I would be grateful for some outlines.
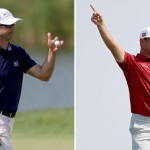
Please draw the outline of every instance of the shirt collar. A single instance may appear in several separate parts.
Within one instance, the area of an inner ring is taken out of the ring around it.
[[[138,58],[144,61],[149,60],[150,60],[150,58],[143,55],[139,53],[135,56]]]
[[[7,50],[10,51],[12,50],[10,43],[9,42]],[[0,45],[0,50],[2,50],[3,49]]]
[[[11,51],[12,49],[9,43],[8,47],[8,51]]]

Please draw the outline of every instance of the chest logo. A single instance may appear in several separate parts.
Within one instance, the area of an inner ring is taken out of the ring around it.
[[[14,61],[14,65],[15,67],[19,66],[19,62],[18,61]]]
[[[142,66],[148,69],[150,69],[150,67],[144,64],[142,64]]]

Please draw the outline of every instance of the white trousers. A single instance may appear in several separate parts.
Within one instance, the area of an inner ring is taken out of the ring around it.
[[[11,132],[13,128],[14,122],[14,118],[10,118],[6,116],[0,114],[0,150],[2,149],[3,150],[13,150],[12,143],[11,145],[10,138]]]
[[[130,130],[129,128],[132,138],[132,150],[150,150],[150,117],[147,117],[142,115],[136,114],[132,114],[130,126]]]

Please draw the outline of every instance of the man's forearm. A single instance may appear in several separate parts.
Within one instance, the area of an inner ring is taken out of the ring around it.
[[[104,23],[105,22],[101,23],[100,25],[97,25],[97,27],[102,38],[105,44],[112,53],[115,53],[117,47],[119,46],[115,41],[107,29]]]
[[[44,80],[49,80],[53,72],[55,64],[56,53],[53,52],[49,49],[48,55],[45,61],[42,66],[41,71],[41,75],[46,79]]]
[[[116,61],[121,62],[124,60],[124,51],[115,41],[107,29],[103,21],[100,25],[97,25],[99,32],[105,44],[111,52],[113,55]]]

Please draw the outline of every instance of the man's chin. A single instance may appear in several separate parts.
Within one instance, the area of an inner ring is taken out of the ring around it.
[[[8,41],[12,40],[13,38],[13,36],[9,36],[7,40]]]
[[[11,33],[9,33],[8,38],[10,41],[13,37],[14,33],[12,31]]]

